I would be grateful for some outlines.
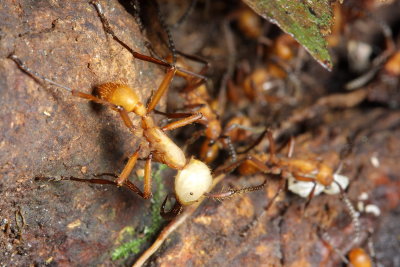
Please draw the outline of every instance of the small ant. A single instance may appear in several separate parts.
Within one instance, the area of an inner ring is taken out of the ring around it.
[[[242,107],[246,107],[255,102],[264,105],[273,104],[269,106],[273,110],[278,110],[284,104],[294,105],[301,96],[301,81],[297,71],[300,69],[299,59],[302,55],[302,50],[298,49],[299,45],[292,37],[286,34],[282,34],[267,44],[266,51],[257,60],[256,64],[251,64],[248,60],[244,60],[238,67],[234,81],[229,81],[228,86],[228,96],[231,101]],[[266,61],[258,60],[265,57]],[[247,98],[247,102],[243,100]]]
[[[349,259],[349,266],[358,267],[372,267],[372,261],[370,257],[366,251],[362,248],[360,247],[356,247],[358,248],[353,248],[349,253],[348,255]]]
[[[182,206],[191,204],[199,200],[211,187],[213,179],[210,169],[205,163],[192,157],[188,160],[184,153],[164,132],[179,128],[197,121],[203,118],[202,114],[198,112],[182,119],[168,124],[162,127],[157,126],[150,114],[154,109],[167,90],[175,74],[178,74],[178,68],[170,64],[165,76],[158,89],[153,96],[146,107],[139,99],[138,95],[126,84],[110,82],[98,85],[98,97],[75,90],[49,79],[26,66],[14,53],[8,57],[15,62],[19,68],[32,77],[46,82],[61,88],[69,92],[74,96],[108,106],[119,113],[125,125],[135,134],[141,133],[143,141],[129,159],[119,176],[113,181],[102,179],[83,179],[70,177],[69,180],[99,184],[110,184],[126,187],[145,199],[151,198],[151,163],[153,159],[179,171],[175,177],[175,197],[177,201],[173,209],[168,212],[164,212],[165,200],[161,212],[164,217],[175,216],[182,210]],[[147,154],[144,172],[144,188],[143,192],[127,179],[134,168],[141,153]],[[109,24],[104,15],[102,7],[98,2],[93,1],[107,32],[111,34],[115,40],[119,40],[110,28]],[[134,57],[165,66],[166,63],[160,63],[157,59],[134,52]],[[141,118],[140,127],[134,126],[128,115],[131,111]],[[124,42],[123,47],[128,47],[128,51],[133,52]],[[192,72],[180,71],[187,74]]]

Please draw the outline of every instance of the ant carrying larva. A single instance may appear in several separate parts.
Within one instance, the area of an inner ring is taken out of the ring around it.
[[[72,177],[66,179],[97,184],[110,184],[126,187],[145,199],[150,198],[152,181],[151,172],[151,164],[153,160],[163,163],[169,167],[178,171],[175,177],[175,197],[177,201],[175,207],[169,212],[164,211],[165,201],[162,207],[161,214],[165,217],[175,216],[182,210],[182,206],[191,204],[199,200],[211,187],[213,179],[211,172],[207,165],[201,161],[194,158],[187,159],[183,151],[164,132],[179,128],[197,121],[204,116],[200,113],[194,113],[184,118],[161,127],[158,126],[150,115],[162,97],[166,92],[174,76],[183,73],[190,75],[192,72],[180,69],[163,61],[135,52],[119,39],[111,29],[99,2],[93,1],[95,6],[102,21],[106,32],[112,35],[114,39],[129,51],[136,58],[168,67],[167,72],[159,87],[146,106],[140,101],[138,96],[132,88],[125,84],[112,82],[104,83],[98,86],[98,97],[93,95],[78,91],[50,79],[31,69],[14,54],[9,55],[9,58],[15,62],[21,70],[36,79],[41,80],[70,92],[74,96],[105,105],[118,112],[121,118],[130,131],[142,137],[142,142],[131,156],[120,174],[112,181],[97,178],[93,179],[83,179]],[[143,192],[128,179],[141,154],[145,154],[146,161],[144,171],[144,187]],[[141,118],[140,126],[135,126],[128,115],[131,111]]]

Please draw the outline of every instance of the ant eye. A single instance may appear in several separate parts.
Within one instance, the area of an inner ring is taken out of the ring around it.
[[[190,192],[190,195],[193,195],[193,192]]]

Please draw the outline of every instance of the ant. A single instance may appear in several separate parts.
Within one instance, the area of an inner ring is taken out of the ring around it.
[[[269,130],[265,130],[254,144],[241,153],[248,154],[239,160],[226,166],[222,167],[220,171],[227,172],[231,171],[237,168],[241,175],[250,175],[258,172],[262,172],[267,174],[280,175],[283,179],[275,195],[272,199],[274,200],[283,189],[288,182],[288,190],[304,198],[308,198],[306,204],[306,208],[313,197],[323,192],[330,194],[344,193],[344,189],[346,189],[349,182],[347,177],[342,175],[338,174],[341,168],[341,163],[337,171],[334,172],[332,168],[326,164],[316,160],[308,159],[292,158],[294,147],[294,142],[291,138],[289,148],[287,157],[277,156],[275,144],[272,132]],[[247,153],[261,142],[266,134],[269,142],[269,154],[265,153],[255,154],[249,154]],[[233,189],[219,194],[218,197],[222,199],[230,197],[237,193]],[[272,205],[271,201],[265,211]]]
[[[99,184],[109,184],[126,187],[145,199],[151,198],[151,164],[153,159],[179,171],[175,177],[175,197],[177,201],[173,209],[166,213],[164,209],[165,201],[162,207],[161,213],[164,217],[175,216],[182,210],[182,206],[191,204],[199,200],[211,187],[213,179],[210,169],[205,163],[192,157],[187,159],[182,149],[178,146],[167,136],[165,132],[182,127],[202,119],[203,115],[199,112],[161,127],[156,124],[150,114],[166,92],[174,76],[179,71],[177,67],[170,65],[164,78],[157,90],[146,106],[140,101],[138,95],[126,84],[111,82],[105,83],[98,86],[98,97],[75,90],[49,79],[26,66],[14,53],[8,57],[15,62],[20,69],[35,79],[39,79],[68,91],[74,96],[107,106],[119,113],[124,123],[133,134],[141,133],[143,141],[136,150],[129,158],[120,175],[105,174],[117,177],[114,181],[103,179],[81,179],[70,176],[69,180]],[[141,154],[147,154],[144,172],[144,187],[143,192],[128,179]],[[97,1],[93,2],[107,32],[111,34],[115,40],[119,40],[112,31],[100,5]],[[164,66],[165,64],[154,58],[137,53],[123,43],[123,47],[128,47],[128,51],[134,52],[133,57]],[[140,127],[134,126],[128,114],[132,112],[141,118]],[[185,70],[180,73],[192,73]]]
[[[360,247],[356,247],[358,248],[353,248],[349,253],[348,255],[349,259],[349,266],[358,267],[372,267],[372,261],[370,257],[366,251],[362,248]]]
[[[302,56],[302,50],[298,48],[298,44],[293,38],[286,34],[282,34],[273,40],[269,40],[269,43],[264,45],[266,51],[257,58],[255,64],[250,63],[248,59],[243,60],[238,66],[234,80],[229,81],[227,90],[229,100],[242,107],[246,107],[252,103],[256,102],[264,106],[269,106],[270,111],[277,111],[284,105],[292,106],[300,100],[301,94],[302,82],[298,74],[300,67],[299,60]]]
[[[212,179],[210,171],[206,165],[200,161],[193,159],[187,160],[183,152],[164,132],[184,126],[202,118],[202,113],[197,113],[181,120],[167,125],[161,128],[155,125],[154,121],[149,115],[153,110],[167,89],[174,75],[178,73],[178,67],[170,65],[166,75],[160,86],[146,108],[136,94],[130,87],[124,84],[110,82],[100,85],[98,88],[99,97],[80,92],[55,82],[39,74],[28,67],[15,55],[10,55],[10,58],[15,61],[20,68],[30,75],[69,91],[72,95],[99,103],[108,106],[119,113],[126,126],[134,133],[141,130],[145,141],[131,156],[123,170],[114,182],[102,179],[93,179],[87,180],[76,178],[70,178],[73,180],[101,184],[114,184],[118,186],[125,186],[145,199],[151,197],[151,162],[153,158],[178,171],[175,181],[175,190],[177,199],[179,204],[186,205],[194,202],[202,196],[205,191],[210,187]],[[151,151],[147,153],[144,180],[144,188],[143,192],[128,180],[129,175],[134,168],[140,154],[146,145]],[[165,64],[154,58],[143,55],[133,51],[118,38],[112,31],[99,3],[94,2],[96,8],[104,25],[105,30],[116,40],[129,50],[137,58],[165,66]],[[141,117],[141,129],[136,128],[131,121],[128,115],[130,111]],[[192,173],[201,174],[201,180],[193,176]],[[250,189],[236,190],[236,192],[250,191]],[[183,69],[181,73],[186,73]]]

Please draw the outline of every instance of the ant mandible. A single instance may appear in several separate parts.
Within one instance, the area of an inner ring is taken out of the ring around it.
[[[83,179],[75,178],[71,180],[100,184],[112,184],[126,187],[145,199],[151,197],[151,163],[153,159],[157,161],[165,164],[171,168],[178,170],[175,180],[175,190],[176,198],[180,205],[189,205],[199,199],[206,192],[210,189],[212,182],[212,178],[211,171],[205,163],[193,158],[187,159],[183,151],[167,136],[165,132],[171,130],[190,124],[202,118],[202,113],[196,113],[180,120],[171,123],[162,127],[157,126],[150,114],[168,89],[169,85],[175,74],[178,74],[178,69],[171,65],[167,65],[169,67],[165,76],[158,89],[153,96],[146,108],[137,95],[127,84],[110,82],[102,84],[98,87],[98,97],[72,89],[47,78],[26,66],[14,53],[8,57],[13,60],[18,66],[22,70],[35,79],[39,79],[68,91],[74,96],[105,105],[118,112],[126,126],[134,133],[141,131],[144,140],[137,150],[130,156],[128,161],[120,174],[115,181],[111,181],[103,179]],[[127,179],[135,166],[140,154],[144,152],[146,145],[149,151],[146,158],[144,178],[144,187],[143,192],[136,186]],[[115,40],[119,40],[110,28],[99,3],[95,0],[93,3],[97,9],[106,31],[112,35]],[[134,57],[157,64],[165,66],[168,64],[151,57],[144,55],[138,53],[129,48]],[[128,115],[131,111],[141,118],[141,123],[139,127],[135,127]],[[124,44],[123,47],[129,47]]]

